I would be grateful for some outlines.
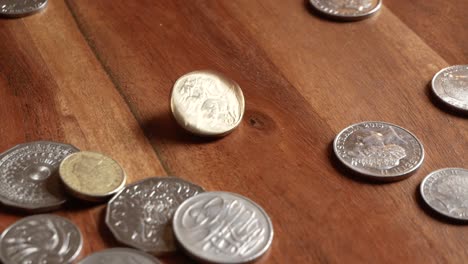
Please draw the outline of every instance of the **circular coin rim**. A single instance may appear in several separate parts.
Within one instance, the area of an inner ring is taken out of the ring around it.
[[[327,12],[314,3],[321,0],[309,0],[309,2],[314,8],[316,10],[325,15],[329,17],[339,19],[337,20],[350,21],[355,21],[364,19],[370,17],[374,15],[381,9],[382,5],[382,0],[379,0],[374,8],[365,13],[356,15],[349,15],[335,14]]]
[[[335,137],[333,144],[333,150],[335,155],[340,161],[343,164],[348,168],[355,172],[359,173],[365,176],[369,176],[373,178],[378,179],[390,181],[394,181],[407,178],[413,172],[420,168],[425,158],[425,151],[422,143],[413,133],[406,129],[400,126],[391,123],[379,121],[366,121],[362,122],[356,123],[345,128],[338,133]],[[418,143],[421,149],[421,158],[415,166],[409,170],[398,174],[387,175],[387,176],[369,172],[359,168],[354,167],[346,162],[337,152],[337,148],[338,140],[343,133],[349,129],[353,127],[359,126],[368,123],[377,123],[384,124],[390,126],[396,127],[403,130],[413,137]]]
[[[46,217],[47,218],[56,218],[61,219],[69,223],[78,233],[79,240],[79,244],[76,251],[70,258],[67,263],[69,263],[73,262],[79,255],[81,252],[83,245],[83,237],[81,232],[77,225],[68,219],[54,214],[38,214],[36,215],[28,216],[21,219],[13,223],[9,226],[1,233],[0,238],[0,248],[2,247],[3,242],[4,238],[9,231],[16,226],[31,219],[38,218]],[[3,254],[3,250],[0,249],[0,259],[3,263],[9,263],[8,258],[7,260]]]
[[[35,14],[40,12],[44,10],[48,5],[49,0],[45,0],[45,1],[42,5],[35,9],[27,12],[19,12],[15,13],[7,12],[8,13],[2,12],[0,10],[0,15],[4,17],[11,18],[19,18]]]
[[[227,260],[223,260],[222,263],[230,264],[239,263],[246,263],[251,262],[258,259],[266,253],[271,247],[274,235],[274,231],[272,222],[269,216],[263,208],[255,202],[248,198],[239,194],[230,192],[216,191],[206,192],[198,194],[188,199],[181,203],[175,212],[173,218],[172,223],[174,234],[178,242],[185,250],[187,252],[194,257],[201,260],[211,262],[215,262],[219,259],[210,259],[205,256],[191,250],[185,245],[183,240],[180,237],[179,229],[177,225],[177,222],[180,217],[181,212],[186,205],[190,203],[192,199],[199,199],[199,196],[218,196],[218,194],[231,196],[235,197],[240,198],[250,203],[258,209],[262,213],[265,218],[268,225],[269,230],[271,231],[267,241],[264,247],[255,254],[247,259],[241,261]]]
[[[443,91],[443,88],[437,88],[436,82],[444,72],[461,67],[462,68],[466,68],[468,72],[468,65],[453,65],[444,68],[438,71],[433,77],[431,81],[431,85],[432,91],[437,97],[440,100],[444,103],[456,109],[463,111],[468,111],[468,102],[466,108],[459,106],[463,104],[463,101],[458,100],[458,99],[447,96],[445,94]],[[452,101],[462,102],[460,103],[454,104],[450,102],[450,101],[454,100]],[[451,99],[452,100],[448,101],[447,102],[447,97]]]
[[[426,204],[433,210],[440,214],[449,218],[450,218],[463,221],[468,221],[468,218],[464,218],[451,215],[445,212],[434,207],[429,203],[429,199],[424,193],[424,187],[427,183],[428,180],[435,175],[441,172],[449,170],[457,170],[466,172],[468,175],[468,169],[460,168],[443,168],[432,172],[427,175],[423,180],[420,185],[420,192],[423,199]],[[454,175],[450,175],[448,176],[444,176],[447,177],[452,176]]]
[[[245,99],[241,87],[233,80],[227,77],[223,74],[212,70],[197,70],[185,74],[178,78],[174,84],[172,89],[171,94],[170,106],[172,114],[175,119],[180,126],[191,133],[199,136],[208,137],[212,136],[215,137],[221,137],[225,136],[229,134],[239,126],[242,121],[245,111]],[[240,113],[239,119],[236,122],[232,127],[232,128],[223,132],[217,132],[209,131],[202,129],[196,129],[190,125],[191,126],[186,126],[180,115],[176,114],[175,108],[174,95],[176,88],[180,86],[177,85],[185,78],[191,75],[198,75],[196,74],[210,75],[221,80],[227,80],[231,86],[235,88],[238,92],[235,96],[239,99]]]
[[[62,182],[65,186],[68,191],[73,195],[78,198],[89,201],[101,201],[117,193],[124,188],[127,180],[127,175],[122,167],[117,161],[112,158],[108,156],[98,152],[88,151],[80,151],[69,155],[64,159],[62,161],[59,166],[58,170],[59,176]],[[77,190],[72,187],[65,181],[63,176],[64,168],[64,164],[66,164],[67,160],[72,158],[75,156],[82,154],[87,154],[85,153],[97,154],[105,158],[112,160],[119,167],[121,171],[122,177],[120,185],[113,190],[104,194],[92,194],[84,192]]]
[[[30,206],[10,201],[4,197],[0,193],[0,203],[6,206],[14,207],[20,209],[24,210],[37,211],[43,212],[52,211],[58,208],[62,205],[67,202],[66,194],[61,201],[52,205],[44,206]],[[17,149],[22,148],[26,146],[37,144],[52,144],[64,146],[68,147],[73,150],[72,154],[81,151],[74,146],[70,144],[61,143],[57,142],[49,141],[34,141],[32,142],[18,144],[2,153],[0,156],[0,161],[9,153]],[[55,176],[60,178],[59,175]],[[58,174],[58,168],[57,171]]]
[[[92,257],[95,257],[95,255],[106,254],[104,253],[123,252],[142,256],[153,262],[155,263],[153,264],[160,264],[161,262],[155,257],[143,251],[131,248],[121,247],[115,247],[117,248],[112,248],[106,249],[99,251],[87,256],[79,262],[77,263],[80,264],[92,264],[95,262],[90,262]]]
[[[126,240],[120,236],[111,223],[110,215],[111,213],[110,211],[111,205],[126,189],[134,187],[136,185],[142,184],[148,181],[156,180],[160,181],[162,180],[164,181],[169,179],[171,180],[182,181],[192,186],[195,186],[201,189],[201,192],[199,194],[205,192],[204,188],[198,185],[178,177],[173,176],[159,177],[151,177],[143,179],[128,185],[123,188],[107,202],[106,211],[105,222],[108,228],[111,232],[116,240],[123,244],[151,254],[158,255],[163,255],[169,253],[174,252],[174,250],[166,250],[168,251],[160,250],[155,250],[149,251],[140,247],[135,243],[130,243]],[[172,221],[168,221],[168,223],[172,224]]]

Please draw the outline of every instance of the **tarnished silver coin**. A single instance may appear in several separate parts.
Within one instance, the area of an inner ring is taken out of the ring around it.
[[[241,122],[244,112],[245,107],[243,94],[238,84],[218,73],[210,71],[195,71],[187,74],[179,78],[174,85],[171,97],[171,109],[174,116],[179,125],[190,132],[202,136],[223,136],[235,129]]]
[[[187,200],[179,206],[174,216],[173,225],[175,236],[182,247],[192,256],[197,259],[205,262],[222,263],[244,263],[253,261],[263,255],[271,246],[274,232],[272,224],[270,219],[266,212],[258,205],[252,201],[240,195],[226,192],[205,192]]]
[[[6,205],[12,206],[23,209],[43,211],[55,209],[66,201],[66,197],[58,173],[58,168],[61,161],[70,154],[79,151],[73,146],[59,143],[43,141],[37,141],[18,145],[7,151],[0,156],[0,201]]]
[[[441,214],[454,219],[463,220],[468,220],[468,170],[461,168],[444,168],[430,173],[422,182],[420,188],[423,199],[430,207]]]
[[[21,219],[6,229],[2,234],[0,238],[0,258],[4,264],[33,264],[56,263],[64,264],[71,263],[79,254],[82,248],[82,236],[78,228],[71,222],[65,218],[59,216],[48,214],[31,216]]]
[[[109,201],[106,214],[106,224],[117,239],[122,243],[155,255],[160,255],[166,253],[176,251],[175,241],[173,236],[171,220],[176,209],[183,201],[204,191],[201,187],[176,177],[153,177],[127,186]]]
[[[128,248],[111,248],[93,254],[87,257],[77,264],[160,264],[159,260],[152,256],[139,250]]]
[[[373,15],[381,9],[382,4],[382,0],[309,0],[311,5],[318,11],[323,14],[332,18],[340,20],[346,20],[350,21],[363,19]]]
[[[0,0],[0,15],[7,17],[20,17],[30,15],[38,12],[42,10],[47,6],[48,0]]]
[[[352,170],[366,176],[385,181],[399,180],[409,176],[409,174],[419,168],[423,161],[424,157],[424,150],[420,141],[409,131],[401,127],[389,123],[369,121],[352,125],[346,128],[337,135],[333,145],[334,151],[339,160],[346,166]]]
[[[464,111],[468,111],[468,65],[455,65],[443,69],[437,73],[435,75],[432,80],[432,89],[435,95],[443,101],[451,106]]]

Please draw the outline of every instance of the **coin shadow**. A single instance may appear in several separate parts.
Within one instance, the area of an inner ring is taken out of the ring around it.
[[[432,89],[432,81],[429,81],[427,85],[426,86],[426,95],[429,99],[433,105],[434,105],[441,110],[448,114],[462,118],[468,118],[468,114],[459,109],[456,108],[443,101],[443,100],[436,96]]]
[[[468,222],[466,221],[455,219],[450,218],[439,213],[430,207],[424,200],[421,194],[420,188],[420,184],[419,184],[416,189],[414,193],[416,202],[419,206],[426,214],[434,219],[439,222],[452,225],[461,226],[467,226]]]
[[[363,184],[378,185],[385,185],[394,183],[398,183],[400,181],[405,179],[413,174],[415,172],[408,174],[408,175],[397,180],[384,180],[373,177],[368,176],[357,173],[345,166],[336,156],[334,152],[333,143],[333,139],[328,146],[328,155],[331,162],[332,166],[338,173],[344,177],[349,179]]]
[[[149,119],[145,120],[140,124],[147,138],[151,141],[157,141],[161,140],[168,143],[195,144],[206,144],[218,141],[222,137],[201,137],[190,133],[186,131],[178,125],[176,121],[173,117],[169,112],[163,112]]]
[[[99,213],[98,231],[100,236],[105,244],[109,247],[116,247],[120,246],[127,247],[127,246],[119,242],[114,236],[108,227],[107,227],[105,219],[106,219],[106,208],[103,208]]]

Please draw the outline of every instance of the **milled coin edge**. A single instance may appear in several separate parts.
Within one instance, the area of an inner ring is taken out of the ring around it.
[[[356,15],[350,15],[352,16],[346,15],[335,14],[328,12],[325,11],[314,3],[317,0],[309,0],[310,5],[318,12],[323,15],[331,19],[333,19],[341,21],[347,21],[349,22],[363,20],[367,18],[369,18],[377,14],[381,9],[383,4],[382,5],[382,0],[378,0],[378,2],[374,8],[364,14]]]
[[[0,11],[0,16],[6,18],[21,18],[25,17],[41,12],[45,10],[45,9],[48,5],[49,0],[46,0],[42,5],[35,9],[28,12],[10,13],[5,13]]]

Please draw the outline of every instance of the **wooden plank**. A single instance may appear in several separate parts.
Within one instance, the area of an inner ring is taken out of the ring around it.
[[[447,1],[439,0],[431,1],[417,0],[413,1],[397,0],[392,1],[385,1],[385,5],[433,49],[451,65],[460,64],[466,64],[468,60],[468,23],[467,19],[468,1],[462,0],[455,0]]]
[[[72,144],[83,150],[92,150],[105,153],[117,160],[124,168],[131,182],[152,175],[166,175],[155,153],[127,106],[88,46],[63,2],[59,1],[51,1],[45,12],[22,19],[0,20],[0,131],[2,138],[0,145],[1,152],[17,144],[37,140],[51,140]],[[109,232],[104,227],[104,206],[73,201],[65,208],[57,213],[69,218],[80,227],[85,239],[82,257],[103,248],[116,245]],[[0,213],[0,229],[3,230],[16,220],[29,214],[15,212],[3,207]]]
[[[303,1],[195,1],[189,4],[185,1],[158,2],[150,1],[67,1],[82,32],[128,102],[170,172],[202,183],[209,190],[225,190],[244,194],[264,206],[273,219],[276,235],[271,252],[263,261],[269,263],[358,262],[462,262],[468,256],[464,246],[468,241],[466,230],[434,218],[422,209],[418,197],[418,184],[427,173],[439,167],[467,165],[467,120],[442,111],[430,102],[427,84],[433,74],[448,63],[387,8],[376,17],[356,23],[335,23],[316,17],[309,12]],[[413,131],[426,145],[427,157],[423,168],[408,180],[394,184],[372,185],[351,179],[330,161],[330,143],[337,132],[345,126],[364,120],[382,120],[397,123]],[[224,139],[213,141],[197,139],[182,132],[170,117],[168,99],[173,81],[186,72],[206,68],[217,70],[235,79],[243,88],[247,104],[246,116],[239,129]]]

